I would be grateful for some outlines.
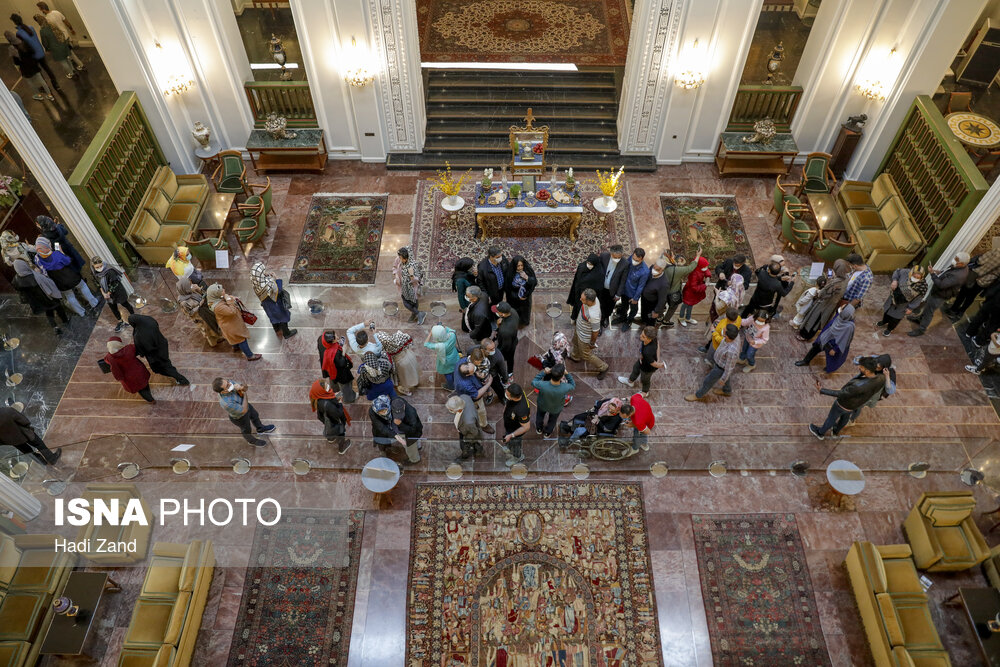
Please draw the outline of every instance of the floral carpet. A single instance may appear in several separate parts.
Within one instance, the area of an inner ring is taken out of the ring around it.
[[[478,483],[474,484],[418,484],[414,509],[407,614],[407,665],[477,665],[481,667],[528,665],[543,667],[610,667],[616,665],[663,665],[640,484],[623,483]]]
[[[714,665],[718,667],[786,667],[790,665],[831,666],[822,631],[801,541],[793,515],[774,514],[692,515],[696,551],[707,618]]]
[[[411,233],[413,250],[417,259],[425,268],[425,288],[450,290],[452,272],[457,259],[471,257],[478,261],[484,257],[489,246],[496,245],[502,248],[507,258],[520,254],[528,259],[539,280],[538,289],[568,290],[577,266],[591,252],[603,252],[610,244],[621,243],[627,250],[635,247],[636,241],[627,184],[617,196],[619,207],[602,222],[591,204],[600,194],[595,184],[579,181],[584,208],[575,243],[568,239],[569,221],[565,221],[565,229],[552,230],[554,216],[491,218],[486,222],[487,238],[481,241],[477,238],[474,205],[474,184],[464,185],[460,194],[467,201],[455,220],[450,219],[441,208],[442,193],[430,190],[430,181],[418,182],[416,215]],[[544,236],[535,235],[544,229]]]
[[[272,667],[276,665],[293,665],[300,667],[347,664],[361,546],[364,511],[284,509],[280,522],[273,526],[258,526],[255,534],[227,667]]]
[[[710,268],[737,253],[745,254],[751,266],[755,266],[753,255],[742,221],[735,196],[725,195],[695,195],[666,193],[660,195],[660,202],[669,238],[670,249],[689,260],[695,256],[698,246],[702,245],[702,255],[708,259]]]
[[[625,66],[631,17],[627,0],[417,0],[418,22],[421,56],[424,61],[467,62],[570,62],[582,65]]]
[[[291,275],[290,283],[344,285],[374,284],[376,273],[388,198],[387,194],[341,194],[317,193],[312,198],[302,236]]]

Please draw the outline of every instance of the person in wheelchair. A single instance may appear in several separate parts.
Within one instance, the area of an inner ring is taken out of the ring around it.
[[[561,449],[565,449],[574,441],[588,435],[599,437],[615,437],[623,421],[620,411],[623,404],[622,400],[617,398],[606,398],[596,401],[593,408],[585,412],[573,416],[571,420],[561,422],[558,431],[558,443]]]

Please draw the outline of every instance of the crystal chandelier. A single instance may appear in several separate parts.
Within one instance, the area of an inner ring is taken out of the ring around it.
[[[350,85],[357,88],[363,88],[374,80],[374,73],[367,65],[362,62],[362,55],[360,51],[357,47],[356,39],[352,37],[352,58],[357,64],[347,69],[344,74],[345,81]]]
[[[687,90],[697,89],[705,83],[706,77],[704,70],[698,68],[702,65],[698,44],[698,40],[695,40],[690,50],[680,58],[682,65],[682,71],[678,72],[675,76],[674,82],[677,87]]]
[[[166,96],[173,94],[180,94],[190,89],[195,85],[191,75],[174,73],[169,76],[162,93]]]

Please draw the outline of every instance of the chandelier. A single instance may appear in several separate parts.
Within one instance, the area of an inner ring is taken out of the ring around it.
[[[357,46],[356,39],[352,36],[351,58],[356,64],[345,70],[344,77],[345,81],[350,85],[357,88],[363,88],[374,80],[374,73],[363,61],[363,57],[361,52]]]
[[[682,63],[681,71],[676,74],[674,81],[677,87],[687,90],[697,89],[705,83],[706,77],[705,71],[699,68],[702,64],[702,56],[699,51],[698,40],[696,39],[689,50],[678,59]]]
[[[169,76],[167,82],[164,84],[163,93],[166,97],[172,94],[180,94],[190,89],[195,85],[191,75],[174,73]]]

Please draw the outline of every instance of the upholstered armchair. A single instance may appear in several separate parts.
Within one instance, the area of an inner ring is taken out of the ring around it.
[[[246,257],[247,257],[254,244],[262,238],[266,231],[266,208],[262,199],[255,195],[247,198],[246,203],[240,209],[246,216],[235,226],[234,231]]]
[[[76,541],[91,540],[90,544],[96,548],[99,544],[123,541],[136,540],[136,549],[135,553],[95,551],[81,554],[92,562],[108,565],[127,565],[145,559],[149,544],[153,522],[153,515],[148,505],[134,484],[120,483],[93,483],[87,485],[83,497],[89,500],[93,506],[94,501],[98,499],[108,502],[118,499],[119,517],[123,515],[130,500],[139,499],[148,525],[144,526],[137,523],[129,525],[119,526],[107,524],[97,525],[93,523],[81,527]]]
[[[975,503],[972,491],[924,493],[905,521],[904,528],[918,569],[930,571],[959,571],[968,569],[983,562],[990,556],[990,550],[972,517]]]
[[[184,243],[188,248],[192,256],[203,262],[210,262],[214,263],[216,259],[215,251],[229,249],[228,242],[220,235],[217,239],[212,237],[200,239],[189,238]]]
[[[813,256],[817,259],[829,264],[833,263],[838,259],[844,258],[854,250],[855,246],[853,241],[844,242],[833,238],[822,238],[813,243]]]
[[[212,179],[218,193],[247,193],[246,170],[241,152],[234,150],[226,150],[218,154],[219,163],[212,175]]]
[[[779,220],[784,210],[784,202],[789,200],[799,205],[800,201],[799,198],[793,194],[793,191],[801,186],[801,182],[790,182],[782,183],[780,175],[776,176],[775,187],[773,193],[773,199],[772,210],[776,211],[776,224]]]
[[[804,166],[799,194],[829,194],[836,183],[836,178],[829,166],[832,157],[829,153],[815,152],[808,155]]]
[[[273,191],[271,185],[270,177],[265,177],[265,183],[248,183],[249,195],[259,195],[265,206],[265,215],[269,214],[274,209],[272,204],[273,198]],[[237,206],[242,209],[246,204]]]
[[[800,216],[810,209],[800,204],[796,204],[786,200],[781,218],[781,236],[779,240],[783,240],[785,249],[791,246],[809,247],[818,235],[818,231]]]

